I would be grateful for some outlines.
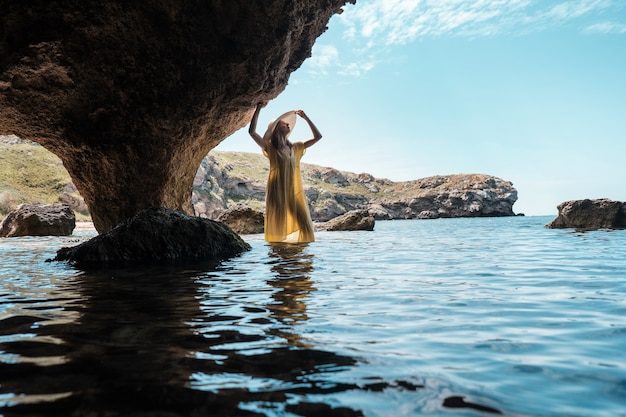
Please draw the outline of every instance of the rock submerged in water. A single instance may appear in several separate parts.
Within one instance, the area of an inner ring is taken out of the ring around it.
[[[0,237],[39,236],[68,236],[72,234],[76,224],[75,215],[68,204],[57,203],[53,204],[33,203],[31,204],[22,204],[8,214],[0,224]]]
[[[224,223],[234,230],[236,233],[245,234],[256,234],[264,232],[264,216],[263,212],[245,206],[241,204],[237,204],[223,212],[217,219],[217,221]]]
[[[166,264],[193,261],[216,261],[228,258],[249,250],[250,246],[225,224],[207,219],[189,216],[177,211],[165,208],[145,209],[133,217],[124,221],[109,232],[97,236],[79,245],[60,249],[53,261],[66,261],[78,267],[97,267],[111,265],[126,265],[151,263]]]
[[[237,233],[246,234],[258,234],[264,232],[264,215],[262,211],[252,209],[241,204],[237,204],[222,213],[217,220],[225,223]],[[366,210],[353,210],[329,221],[315,224],[315,230],[320,231],[373,231],[376,218]]]
[[[373,215],[368,212],[368,210],[353,210],[342,215],[323,223],[316,224],[316,230],[331,231],[374,231],[375,219]]]
[[[574,228],[578,230],[585,231],[600,229],[626,229],[626,202],[613,201],[609,199],[585,199],[583,200],[574,200],[563,202],[557,206],[558,212],[558,216],[553,221],[546,225],[547,228]]]

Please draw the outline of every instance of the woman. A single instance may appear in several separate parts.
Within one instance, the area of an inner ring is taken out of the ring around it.
[[[256,132],[256,128],[260,111],[267,103],[259,103],[256,108],[249,127],[249,134],[261,148],[264,155],[270,160],[270,170],[266,192],[265,229],[265,240],[269,242],[310,242],[314,241],[313,225],[303,190],[300,172],[300,161],[306,149],[320,140],[322,136],[318,129],[302,110],[290,111],[282,115],[270,123],[266,132],[262,137]],[[288,139],[296,122],[296,115],[302,117],[308,124],[313,134],[313,138],[302,142],[291,143]]]

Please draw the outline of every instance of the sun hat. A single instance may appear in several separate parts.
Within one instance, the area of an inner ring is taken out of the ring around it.
[[[290,129],[289,133],[285,137],[288,138],[295,126],[297,118],[295,109],[290,111],[286,112],[277,118],[273,120],[268,124],[268,128],[263,136],[263,140],[267,143],[271,140],[272,135],[279,121],[283,120],[289,125]]]

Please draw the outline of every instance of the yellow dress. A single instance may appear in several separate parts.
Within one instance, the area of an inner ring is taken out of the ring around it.
[[[300,161],[305,152],[304,142],[297,142],[292,145],[290,153],[275,148],[269,143],[264,153],[270,162],[270,170],[266,192],[266,205],[264,226],[265,232],[265,240],[269,242],[314,242],[314,229],[302,185],[300,170]]]

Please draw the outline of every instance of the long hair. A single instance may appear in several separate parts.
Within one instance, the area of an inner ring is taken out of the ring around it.
[[[286,143],[291,145],[291,144],[288,139],[285,138],[278,128],[279,124],[277,123],[272,133],[271,138],[271,143],[274,148],[278,150],[282,150],[282,148],[280,140],[283,139]]]

